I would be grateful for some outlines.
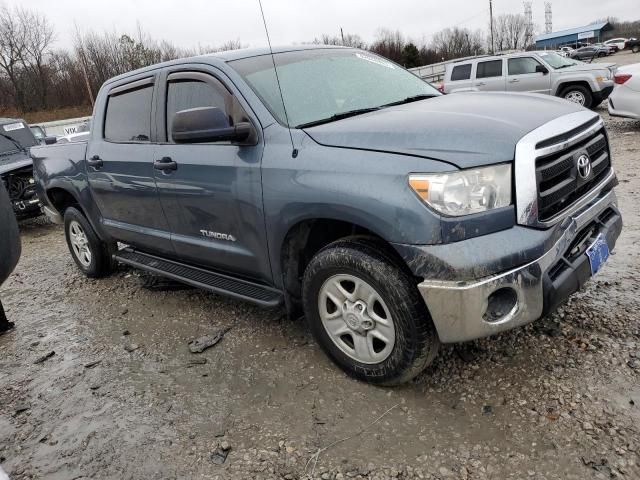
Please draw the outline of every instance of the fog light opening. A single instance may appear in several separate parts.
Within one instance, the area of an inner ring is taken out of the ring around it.
[[[512,288],[508,287],[504,287],[495,291],[488,297],[487,308],[483,316],[484,320],[491,323],[496,323],[504,319],[505,316],[512,312],[517,305],[518,300],[516,291]]]

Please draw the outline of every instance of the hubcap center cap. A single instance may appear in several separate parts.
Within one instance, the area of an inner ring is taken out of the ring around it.
[[[349,328],[358,333],[364,334],[369,330],[373,329],[376,323],[368,316],[367,311],[366,304],[361,301],[351,302],[347,300],[344,303],[342,307],[343,318]]]

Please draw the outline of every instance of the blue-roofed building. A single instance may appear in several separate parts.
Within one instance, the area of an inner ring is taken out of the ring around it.
[[[612,29],[611,25],[607,22],[600,22],[581,27],[543,34],[536,37],[536,49],[555,49],[562,46],[575,46],[579,43],[590,44],[602,42],[602,33]]]

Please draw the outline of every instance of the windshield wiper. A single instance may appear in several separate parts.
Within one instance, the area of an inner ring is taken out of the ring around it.
[[[351,117],[370,112],[374,111],[379,110],[380,107],[372,107],[368,108],[355,109],[348,111],[335,114],[330,117],[313,121],[298,125],[294,128],[305,128],[319,125]]]
[[[413,96],[407,97],[404,99],[386,104],[381,106],[381,108],[392,106],[400,105],[414,102],[438,96],[433,94],[419,94]]]
[[[571,66],[575,66],[577,64],[563,64],[563,65],[556,67],[556,69],[560,69],[567,68]]]
[[[4,134],[5,133],[0,132],[0,136],[1,136],[12,142],[14,145],[18,150],[19,151],[23,151],[26,153],[27,151],[18,141],[8,135]]]

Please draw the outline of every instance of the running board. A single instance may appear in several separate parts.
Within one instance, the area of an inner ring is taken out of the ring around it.
[[[155,273],[202,289],[247,301],[265,307],[276,307],[282,303],[283,297],[280,291],[266,286],[188,265],[137,251],[130,248],[125,248],[117,252],[114,257],[118,262]]]

